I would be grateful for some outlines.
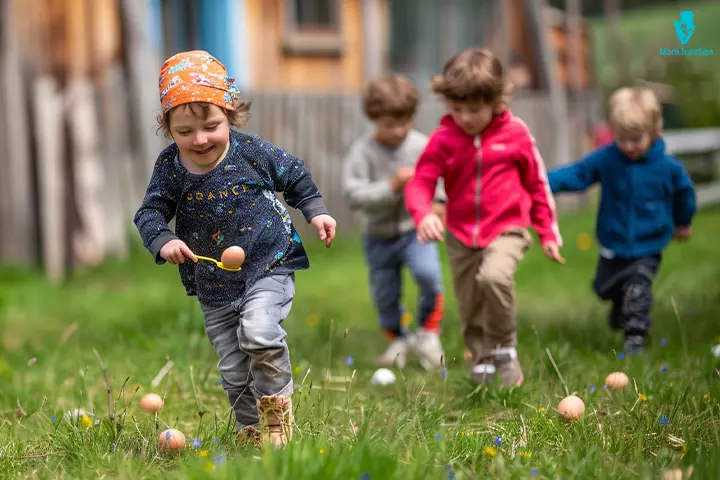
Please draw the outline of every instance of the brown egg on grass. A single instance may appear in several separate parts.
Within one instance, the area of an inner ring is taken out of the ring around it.
[[[159,412],[163,408],[164,404],[162,397],[154,393],[150,393],[143,396],[140,401],[140,409],[146,412],[153,413]]]
[[[574,395],[567,396],[559,404],[557,410],[564,419],[570,421],[578,420],[585,412],[585,406],[583,401],[578,397]]]
[[[163,450],[173,452],[178,452],[184,448],[186,443],[186,439],[184,434],[177,430],[173,429],[169,429],[162,432],[159,437],[160,448]]]
[[[612,372],[606,377],[605,381],[605,385],[608,389],[613,390],[623,389],[627,386],[629,382],[629,378],[625,373],[621,372]]]
[[[237,269],[243,264],[246,257],[245,251],[241,247],[237,246],[232,246],[225,249],[222,254],[221,258],[221,262],[224,267],[231,269]]]

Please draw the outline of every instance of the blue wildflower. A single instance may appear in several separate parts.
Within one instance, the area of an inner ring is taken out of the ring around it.
[[[537,476],[539,472],[535,469],[531,469],[530,472],[531,475],[533,476]]]
[[[203,443],[202,441],[196,438],[195,438],[193,443],[193,447],[196,448],[200,447]]]
[[[354,364],[354,361],[352,357],[351,356],[347,356],[345,359],[345,364],[348,366],[350,366]]]
[[[594,385],[590,385],[589,389],[591,393],[594,393],[596,389],[596,386]]]
[[[622,352],[618,354],[618,358],[622,360],[623,358],[624,360],[624,352],[623,354]]]
[[[663,364],[661,367],[661,372],[663,373],[667,373],[668,369],[668,368],[667,364]]]
[[[659,343],[660,343],[661,346],[665,346],[667,343],[667,342],[666,338],[662,337],[664,338],[661,338]]]
[[[51,416],[51,419],[53,422],[57,420],[56,416],[52,415],[54,416]]]
[[[443,369],[441,373],[442,378],[446,378],[447,376],[447,370],[445,369]]]
[[[220,454],[214,458],[214,463],[217,465],[222,465],[225,463],[226,455],[227,454]]]
[[[499,435],[497,438],[496,436],[495,443],[498,447],[499,446],[502,444],[502,439]]]
[[[661,425],[667,425],[668,421],[667,417],[663,416],[662,416],[660,420]]]
[[[440,440],[441,438],[441,434],[436,434],[435,437],[436,440]]]

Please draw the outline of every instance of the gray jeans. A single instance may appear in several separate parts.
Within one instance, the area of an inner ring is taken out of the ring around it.
[[[281,324],[290,311],[295,291],[294,274],[286,275],[275,275],[261,279],[249,288],[241,299],[222,307],[212,307],[200,304],[205,318],[205,330],[218,355],[218,368],[222,377],[222,385],[235,412],[237,429],[250,425],[256,425],[259,421],[255,402],[262,396],[275,394],[290,396],[293,390],[292,373],[288,347],[285,339],[286,333]]]

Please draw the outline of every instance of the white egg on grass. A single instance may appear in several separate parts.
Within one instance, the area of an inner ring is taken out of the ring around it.
[[[371,379],[371,383],[375,385],[389,385],[395,383],[396,377],[394,373],[390,370],[386,368],[378,368],[373,374]]]

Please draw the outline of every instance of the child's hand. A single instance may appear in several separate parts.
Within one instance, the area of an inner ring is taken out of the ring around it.
[[[420,243],[426,243],[435,241],[442,242],[443,238],[444,226],[442,221],[436,213],[428,213],[421,221],[417,230],[417,238]]]
[[[390,182],[392,192],[398,192],[403,189],[406,184],[411,180],[414,175],[414,168],[408,167],[400,167],[395,173]]]
[[[187,258],[195,262],[198,261],[194,254],[184,242],[178,239],[174,239],[166,243],[161,249],[159,253],[161,257],[171,264],[183,264]]]
[[[559,246],[554,242],[550,242],[543,245],[543,251],[546,256],[550,259],[560,264],[564,264],[565,260],[560,254],[559,250]]]
[[[673,239],[677,241],[684,241],[688,240],[691,235],[691,227],[676,227],[673,234]]]
[[[330,248],[332,240],[334,239],[336,230],[336,222],[330,215],[323,214],[313,217],[310,222],[316,229],[320,240],[325,241],[326,247]]]

